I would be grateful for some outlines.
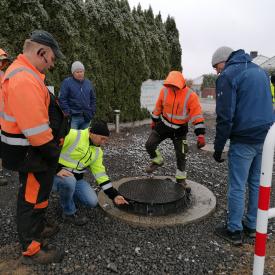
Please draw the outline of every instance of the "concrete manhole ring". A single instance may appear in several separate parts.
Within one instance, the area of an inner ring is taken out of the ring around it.
[[[102,190],[99,192],[98,197],[100,207],[109,215],[120,220],[128,223],[132,225],[147,227],[155,227],[172,226],[182,224],[187,224],[191,222],[197,221],[207,216],[214,211],[216,204],[216,199],[213,193],[209,189],[202,185],[193,181],[187,180],[192,190],[192,200],[194,200],[190,208],[183,212],[175,214],[171,214],[167,216],[143,216],[129,213],[121,210],[114,206],[113,202],[106,196]],[[135,179],[149,178],[147,177],[129,177],[127,178],[123,178],[117,181],[113,182],[113,186],[118,189],[119,186],[125,182]],[[161,179],[174,178],[167,176],[156,176],[153,178]]]

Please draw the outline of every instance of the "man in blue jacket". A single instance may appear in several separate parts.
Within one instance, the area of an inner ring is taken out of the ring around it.
[[[71,128],[76,129],[84,129],[88,128],[96,110],[96,101],[95,90],[90,80],[84,78],[85,69],[83,64],[79,61],[75,61],[71,67],[72,77],[68,77],[62,82],[61,89],[59,95],[59,102],[60,106],[65,114],[66,115],[71,117]]]
[[[243,233],[251,238],[255,238],[256,230],[256,222],[261,165],[263,144],[267,133],[273,121],[272,110],[272,102],[269,79],[267,73],[257,65],[251,62],[251,57],[242,50],[233,51],[230,47],[220,47],[214,53],[212,59],[212,65],[216,70],[219,76],[216,82],[216,111],[217,115],[216,126],[216,135],[214,145],[214,158],[218,163],[223,162],[222,153],[227,139],[230,139],[230,146],[228,154],[228,166],[229,170],[228,183],[228,218],[226,226],[220,226],[215,229],[215,233],[219,236],[236,245],[241,245],[242,241]],[[247,211],[245,215],[245,196],[246,182],[249,190]]]

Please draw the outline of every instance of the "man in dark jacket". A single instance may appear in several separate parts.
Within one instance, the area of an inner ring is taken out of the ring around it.
[[[219,75],[216,84],[216,111],[217,115],[216,134],[214,145],[215,151],[213,157],[218,163],[223,162],[222,153],[227,139],[230,139],[230,146],[228,154],[228,165],[229,169],[228,184],[228,215],[227,226],[220,226],[215,229],[215,233],[219,236],[236,245],[241,245],[243,231],[248,237],[255,238],[255,234],[258,199],[258,193],[260,177],[261,163],[263,144],[267,133],[273,121],[272,112],[272,102],[269,79],[265,71],[255,64],[251,62],[251,57],[242,50],[233,51],[230,47],[221,47],[216,50],[212,58],[212,65],[216,70]],[[245,206],[245,196],[246,182],[248,185],[249,193],[247,211],[244,216]]]
[[[61,89],[59,95],[59,103],[63,111],[66,115],[71,117],[71,128],[76,129],[84,129],[88,128],[96,110],[96,97],[94,88],[90,80],[84,78],[85,70],[84,65],[79,61],[75,61],[71,67],[71,71],[73,76],[67,78],[62,82]]]

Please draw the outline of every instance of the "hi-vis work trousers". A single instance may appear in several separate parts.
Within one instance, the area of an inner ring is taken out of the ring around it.
[[[186,157],[188,150],[188,148],[186,138],[186,134],[181,132],[178,133],[176,130],[167,127],[163,127],[159,130],[157,125],[156,129],[152,131],[145,145],[147,151],[151,159],[155,158],[157,156],[156,154],[156,150],[160,143],[166,139],[169,138],[172,140],[174,147],[176,155],[177,167],[178,171],[185,172],[186,164]]]
[[[17,228],[20,242],[22,246],[23,250],[23,255],[27,255],[30,256],[36,254],[40,249],[41,244],[41,240],[40,235],[43,230],[45,226],[45,215],[48,204],[49,197],[52,187],[54,174],[56,169],[52,168],[47,171],[30,173],[19,172],[19,178],[20,184],[18,196],[17,207]]]

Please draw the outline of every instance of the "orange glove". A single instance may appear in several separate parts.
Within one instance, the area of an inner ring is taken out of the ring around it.
[[[197,148],[199,148],[199,149],[205,146],[205,144],[206,144],[204,135],[199,135],[197,138]]]
[[[156,122],[154,121],[152,121],[150,126],[152,130],[153,129],[154,129],[156,125]]]

